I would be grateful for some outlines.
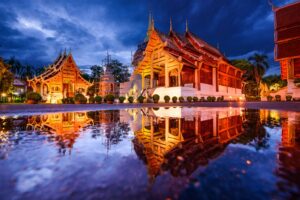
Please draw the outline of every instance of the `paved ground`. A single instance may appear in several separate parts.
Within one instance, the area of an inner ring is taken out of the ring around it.
[[[240,103],[236,102],[198,102],[196,103],[167,103],[155,104],[151,103],[137,104],[85,104],[78,105],[72,104],[38,104],[34,105],[24,104],[0,104],[0,115],[26,115],[43,113],[50,112],[63,112],[82,111],[105,110],[111,110],[131,108],[152,107],[168,107],[172,106],[207,107],[240,107],[256,109],[271,109],[278,110],[295,111],[300,112],[300,102],[244,102]]]

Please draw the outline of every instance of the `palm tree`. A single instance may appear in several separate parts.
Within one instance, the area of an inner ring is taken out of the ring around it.
[[[254,55],[248,58],[248,59],[253,65],[253,74],[254,78],[259,86],[262,79],[262,78],[266,71],[269,67],[268,61],[268,57],[267,55],[255,53]]]

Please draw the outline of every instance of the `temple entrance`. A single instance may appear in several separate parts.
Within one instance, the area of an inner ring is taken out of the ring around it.
[[[63,83],[63,97],[65,98],[69,97],[69,84],[67,83]]]
[[[175,87],[179,86],[178,80],[179,76],[178,70],[176,69],[172,70],[171,70],[169,74],[169,86],[171,87]]]

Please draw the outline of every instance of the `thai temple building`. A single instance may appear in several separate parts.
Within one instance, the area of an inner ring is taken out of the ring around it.
[[[300,78],[300,13],[300,2],[299,1],[279,8],[273,6],[274,15],[275,35],[275,60],[280,62],[281,72],[281,78],[288,81],[288,85],[285,91],[285,94],[291,95],[295,98],[300,98],[300,88],[295,80]]]
[[[165,34],[161,32],[154,27],[154,21],[150,14],[147,36],[144,42],[138,46],[138,48],[134,55],[132,64],[135,66],[134,74],[129,83],[122,84],[120,90],[120,95],[129,95],[137,92],[138,94],[144,96],[156,94],[160,95],[162,102],[165,95],[182,97],[193,96],[202,97],[213,96],[217,97],[222,95],[226,99],[243,99],[242,88],[242,79],[243,71],[231,65],[226,57],[217,49],[201,39],[190,31],[187,22],[185,31],[182,35],[174,31],[171,19],[169,33]]]
[[[103,97],[109,94],[118,95],[118,85],[115,81],[115,79],[110,68],[106,67],[105,70],[104,75],[102,75],[99,84],[99,90],[98,95]]]
[[[64,53],[60,53],[58,57],[53,64],[49,65],[45,72],[38,76],[32,79],[28,80],[28,86],[32,88],[34,92],[37,92],[41,94],[43,100],[47,103],[61,103],[63,98],[72,97],[77,93],[81,93],[85,95],[88,89],[92,84],[84,79],[81,75],[81,73],[73,58],[71,52],[67,54],[66,51]]]

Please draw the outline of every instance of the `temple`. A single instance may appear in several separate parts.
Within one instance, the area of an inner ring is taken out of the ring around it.
[[[279,8],[273,7],[275,18],[274,22],[275,30],[275,60],[280,62],[281,72],[281,77],[283,80],[287,80],[288,84],[286,94],[291,95],[295,98],[300,98],[300,88],[296,86],[298,85],[297,79],[300,79],[300,13],[300,2],[299,1]]]
[[[79,69],[75,62],[71,53],[67,54],[66,51],[64,53],[60,53],[57,59],[47,68],[45,72],[38,76],[32,79],[28,80],[28,85],[32,88],[34,92],[38,92],[42,97],[43,101],[47,103],[61,103],[63,98],[72,97],[77,93],[86,94],[87,90],[92,84],[87,81],[82,77]]]
[[[226,99],[242,99],[243,95],[241,90],[242,86],[242,79],[243,71],[231,65],[226,57],[221,53],[219,49],[215,48],[204,41],[190,31],[187,22],[185,33],[181,34],[177,33],[173,29],[172,21],[170,19],[170,29],[168,34],[164,34],[154,27],[154,21],[150,14],[149,21],[149,25],[145,41],[139,45],[137,50],[134,55],[132,63],[135,66],[134,75],[140,77],[141,81],[141,85],[135,85],[139,94],[144,96],[156,94],[160,95],[163,102],[163,96],[167,95],[171,97],[175,96],[180,97],[195,96],[199,97],[216,96],[214,97],[222,96]],[[123,85],[121,88],[121,94],[125,94],[131,91]],[[128,85],[134,85],[126,83]]]

